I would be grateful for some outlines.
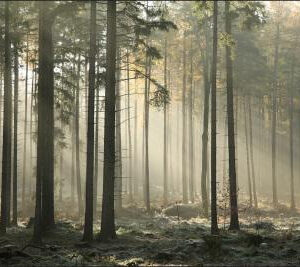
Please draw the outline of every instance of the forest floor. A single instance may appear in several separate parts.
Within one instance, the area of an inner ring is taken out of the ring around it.
[[[240,215],[241,231],[228,231],[228,211],[225,209],[218,211],[227,215],[219,218],[220,236],[211,236],[209,220],[201,217],[199,205],[193,204],[183,205],[178,203],[163,210],[156,209],[150,216],[142,209],[135,207],[128,207],[118,214],[116,221],[117,239],[108,243],[100,243],[96,241],[91,244],[81,242],[83,226],[81,222],[63,219],[57,221],[56,228],[50,232],[45,234],[42,246],[32,246],[28,245],[32,235],[32,227],[27,227],[25,221],[19,223],[19,227],[12,227],[8,229],[8,234],[0,238],[0,265],[35,266],[105,266],[109,265],[134,266],[152,265],[156,266],[201,265],[230,265],[240,266],[244,265],[275,266],[300,265],[300,214],[296,211],[291,211],[283,206],[274,211],[268,201],[259,202],[259,209],[250,208],[240,203]],[[99,231],[99,221],[95,225],[95,232]]]

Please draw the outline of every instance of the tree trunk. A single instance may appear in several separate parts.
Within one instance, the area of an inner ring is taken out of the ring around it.
[[[138,145],[137,132],[138,122],[137,118],[138,114],[138,107],[137,94],[138,96],[137,87],[137,77],[135,80],[135,104],[134,111],[135,109],[134,118],[134,161],[136,165],[138,161]],[[137,198],[139,194],[139,181],[140,179],[138,174],[138,170],[137,166],[134,170],[134,194]]]
[[[104,137],[104,159],[103,182],[103,190],[102,211],[101,226],[100,239],[104,241],[116,238],[115,226],[114,203],[114,182],[115,160],[115,91],[116,51],[116,1],[107,1],[107,27],[106,58],[106,62],[107,66],[106,75],[105,102],[105,114]]]
[[[53,21],[49,14],[49,3],[44,2],[39,4],[39,57],[38,104],[38,122],[37,145],[37,166],[36,189],[36,197],[35,220],[33,239],[36,242],[41,242],[41,229],[52,228],[54,225],[54,154],[54,98],[53,65],[52,25]]]
[[[95,88],[96,92],[96,100],[95,98],[96,104],[96,115],[95,122],[96,126],[95,131],[95,152],[94,173],[94,177],[93,186],[94,184],[93,191],[93,213],[94,217],[93,220],[95,220],[96,219],[97,211],[98,188],[98,176],[99,170],[98,172],[99,162],[99,100],[99,92],[100,90],[99,81],[97,78],[97,88]],[[99,75],[100,71],[100,67],[99,56],[98,58],[97,71],[97,75]]]
[[[133,180],[132,173],[132,144],[131,133],[131,129],[130,106],[130,83],[129,64],[129,52],[127,49],[127,117],[128,137],[128,154],[129,158],[128,159],[129,167],[128,178],[129,194],[129,198],[130,202],[132,201],[133,197],[133,183],[132,178]]]
[[[216,177],[216,120],[216,86],[217,64],[217,50],[218,30],[217,26],[218,10],[218,2],[214,0],[213,23],[213,52],[212,56],[211,77],[211,234],[218,234],[217,210],[217,206]]]
[[[146,56],[145,71],[146,76],[145,79],[145,88],[144,101],[145,109],[144,113],[145,117],[144,121],[145,125],[145,131],[144,129],[145,137],[144,141],[145,143],[145,204],[147,212],[151,211],[150,210],[150,198],[149,177],[149,137],[149,96],[150,86],[151,66],[151,60],[150,56]]]
[[[236,183],[235,153],[235,146],[234,123],[234,114],[233,109],[234,111],[233,94],[233,76],[232,59],[231,48],[228,44],[226,47],[226,70],[227,78],[226,76],[227,88],[227,105],[228,127],[228,140],[229,162],[229,178],[230,200],[230,214],[231,212],[230,221],[230,230],[239,230],[238,209]],[[225,3],[225,30],[228,35],[231,36],[231,23],[230,4],[227,0]]]
[[[32,84],[30,102],[30,138],[29,136],[30,142],[30,155],[29,160],[30,158],[29,171],[29,195],[31,198],[32,192],[32,179],[33,175],[32,171],[33,167],[32,165],[33,159],[33,101],[36,79],[35,66],[35,62],[33,62],[32,69]]]
[[[184,32],[183,49],[183,78],[182,99],[182,179],[183,199],[183,203],[188,203],[187,183],[186,170],[186,119],[186,32]]]
[[[166,101],[164,101],[164,146],[163,151],[164,155],[163,160],[164,178],[163,183],[163,204],[166,206],[168,203],[168,167],[167,144],[168,140],[167,139],[167,105],[168,105]],[[167,90],[167,40],[165,37],[164,46],[164,86]]]
[[[277,191],[277,187],[276,166],[276,154],[277,136],[276,132],[277,110],[277,81],[278,63],[279,37],[280,39],[279,23],[277,23],[276,35],[275,42],[275,46],[274,65],[273,82],[272,103],[272,182],[273,202],[273,206],[277,208],[278,202]]]
[[[290,207],[293,211],[295,208],[295,203],[294,184],[294,152],[293,148],[294,144],[293,139],[293,125],[294,119],[293,121],[294,113],[294,100],[293,102],[294,94],[294,72],[295,62],[295,58],[294,56],[292,60],[291,73],[290,92],[290,108],[289,112],[290,118],[290,129],[289,134],[290,134],[289,138],[290,144],[290,192],[291,198]]]
[[[205,216],[208,217],[208,207],[207,188],[206,179],[207,173],[208,151],[207,152],[208,146],[208,134],[209,102],[210,88],[208,71],[209,65],[208,61],[209,59],[208,42],[209,40],[207,30],[207,22],[205,25],[205,38],[206,44],[205,55],[203,52],[202,59],[203,72],[204,92],[203,115],[203,122],[202,145],[202,155],[201,184],[201,188],[202,206]]]
[[[249,96],[248,103],[249,122],[249,130],[250,148],[250,155],[251,165],[252,177],[253,189],[254,207],[257,208],[258,206],[257,196],[256,189],[256,179],[254,162],[253,149],[253,143],[252,124],[252,115],[251,100],[251,96]]]
[[[116,116],[115,114],[116,120],[116,154],[115,175],[115,182],[116,186],[115,195],[115,207],[117,212],[121,210],[122,208],[122,150],[121,119],[121,96],[120,89],[121,69],[120,60],[121,62],[120,48],[117,49],[118,54],[117,59],[116,82]]]
[[[94,133],[95,135],[94,126],[95,98],[95,67],[96,45],[96,9],[97,3],[95,1],[91,1],[90,20],[90,46],[89,61],[90,65],[89,72],[89,83],[88,106],[88,118],[87,141],[87,151],[86,174],[86,190],[85,223],[84,227],[83,240],[87,241],[91,241],[93,238],[93,190],[94,168]]]
[[[4,42],[5,48],[5,52],[4,79],[4,100],[3,123],[3,137],[2,160],[2,174],[1,197],[1,220],[0,229],[1,233],[6,233],[6,228],[9,223],[7,219],[8,203],[8,186],[11,181],[11,161],[12,123],[12,100],[11,77],[11,69],[10,32],[9,26],[10,22],[9,11],[9,3],[7,0],[5,3],[5,38]]]
[[[191,47],[190,72],[190,82],[189,103],[189,197],[191,202],[194,203],[194,193],[195,195],[194,188],[194,157],[193,128],[193,55],[192,48],[193,50],[192,43],[192,39],[191,41]]]
[[[25,200],[26,194],[25,189],[26,191],[26,180],[27,172],[26,174],[27,162],[27,154],[26,156],[27,148],[27,104],[28,84],[28,64],[29,66],[28,57],[29,48],[28,41],[28,35],[27,33],[26,50],[26,59],[25,82],[25,107],[24,116],[25,114],[24,121],[24,137],[23,146],[24,144],[23,153],[23,170],[22,189],[22,212],[24,217],[25,215],[26,202]]]
[[[80,135],[79,128],[79,109],[80,101],[79,103],[80,91],[80,66],[81,68],[80,59],[80,54],[78,55],[77,72],[77,83],[76,90],[75,95],[76,93],[75,100],[75,139],[76,153],[75,151],[76,162],[75,166],[76,168],[76,172],[77,192],[78,204],[79,212],[79,216],[80,218],[83,214],[83,200],[82,195],[81,180],[80,159],[80,138],[79,133]]]
[[[18,90],[19,72],[18,49],[17,42],[15,42],[14,45],[14,139],[13,156],[14,154],[13,161],[13,217],[12,224],[16,226],[17,224],[17,184],[18,172],[17,168],[18,158],[18,109]]]
[[[245,130],[246,150],[247,168],[248,187],[249,197],[250,207],[252,207],[253,200],[252,199],[252,191],[251,178],[250,167],[249,150],[248,132],[248,128],[247,125],[248,121],[247,117],[246,100],[246,96],[244,96],[244,116]]]

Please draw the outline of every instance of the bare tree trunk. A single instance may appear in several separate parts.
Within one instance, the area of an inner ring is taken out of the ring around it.
[[[168,164],[167,145],[167,141],[168,143],[167,136],[167,106],[168,104],[165,100],[164,102],[164,146],[163,151],[164,155],[163,160],[164,178],[163,183],[163,204],[166,206],[168,203]],[[164,86],[167,90],[167,40],[165,37],[164,44]]]
[[[272,104],[272,182],[273,202],[273,206],[277,208],[278,202],[277,191],[277,187],[276,166],[276,154],[277,136],[276,132],[277,110],[277,84],[278,60],[279,40],[280,36],[279,23],[277,23],[275,45],[274,66],[273,81]]]
[[[23,154],[23,171],[22,190],[22,207],[23,217],[24,215],[26,202],[25,200],[26,194],[25,190],[26,190],[26,174],[27,160],[26,162],[27,156],[26,154],[27,150],[27,104],[28,84],[28,64],[29,66],[28,57],[29,48],[28,41],[28,35],[27,33],[26,50],[26,59],[25,82],[25,109],[24,114],[25,112],[24,125],[24,138],[23,145],[24,143]]]
[[[132,178],[133,180],[132,173],[132,146],[131,131],[131,127],[130,108],[130,83],[129,64],[129,52],[127,49],[127,117],[128,137],[128,154],[129,158],[128,160],[129,166],[129,170],[128,174],[129,178],[128,182],[129,190],[129,200],[132,201],[133,199],[133,183]]]
[[[36,197],[35,220],[33,239],[36,242],[41,242],[41,230],[54,227],[54,152],[54,88],[53,65],[53,54],[52,31],[53,18],[49,14],[49,4],[45,3],[39,4],[39,58],[38,103],[38,123],[37,146],[37,166],[36,189]]]
[[[293,136],[294,128],[293,130],[294,116],[294,72],[295,62],[295,58],[294,56],[292,60],[291,73],[290,92],[290,108],[289,112],[290,118],[290,132],[289,130],[290,137],[289,135],[290,143],[290,192],[291,198],[290,207],[293,211],[295,208],[295,202],[294,183],[294,152],[293,148],[294,144],[293,140]]]
[[[202,206],[205,216],[208,217],[208,206],[207,189],[206,178],[207,174],[208,150],[207,152],[208,146],[208,139],[209,105],[209,100],[210,90],[208,70],[209,66],[209,61],[208,41],[209,41],[207,29],[207,23],[205,23],[205,34],[206,48],[205,53],[202,54],[203,73],[204,91],[203,115],[203,119],[202,146],[202,158],[201,181],[201,188]]]
[[[248,187],[249,195],[250,207],[252,207],[253,200],[252,199],[252,192],[251,179],[250,168],[249,151],[248,133],[248,129],[247,125],[248,121],[247,117],[246,100],[246,96],[244,96],[244,119],[245,127],[246,151],[247,165],[247,169]]]
[[[145,81],[145,95],[144,97],[145,109],[144,113],[145,117],[145,204],[147,212],[151,211],[150,210],[150,198],[149,177],[149,143],[148,139],[149,135],[149,96],[150,86],[151,66],[151,58],[148,56],[146,56],[145,73],[146,74]]]
[[[218,8],[218,2],[214,0],[213,23],[213,46],[211,78],[211,234],[218,234],[217,210],[217,206],[216,177],[216,120],[216,86],[217,64],[217,50],[218,30],[217,26]]]
[[[89,83],[88,106],[88,118],[87,141],[87,151],[86,174],[86,183],[85,220],[84,231],[83,236],[83,240],[87,241],[91,241],[93,238],[93,206],[94,192],[93,188],[94,174],[94,146],[95,148],[94,139],[95,131],[94,126],[95,118],[94,120],[95,106],[95,62],[97,45],[96,44],[96,15],[97,3],[94,1],[92,1],[90,11],[90,44],[89,59],[90,63],[89,74]],[[80,62],[80,56],[79,59]]]
[[[184,32],[183,49],[183,78],[182,99],[182,179],[183,199],[183,203],[188,203],[187,183],[186,166],[186,123],[186,73],[186,32]]]
[[[235,146],[234,123],[234,114],[233,109],[234,111],[233,94],[233,74],[232,61],[231,48],[228,44],[226,47],[226,69],[227,79],[226,77],[227,85],[227,105],[228,127],[228,139],[229,161],[229,177],[230,199],[230,210],[231,214],[230,221],[230,230],[239,230],[238,209],[236,183],[235,153]],[[228,35],[231,36],[231,21],[230,8],[230,4],[227,0],[225,3],[225,30]]]
[[[249,96],[248,103],[249,122],[249,130],[250,148],[250,155],[251,163],[252,177],[253,189],[254,207],[257,208],[258,206],[257,196],[256,189],[256,179],[254,163],[253,148],[253,143],[252,124],[252,115],[251,100],[251,96]]]
[[[18,172],[17,168],[18,158],[18,93],[19,71],[19,61],[18,46],[16,41],[14,44],[14,139],[13,156],[14,154],[13,161],[13,217],[12,224],[16,226],[17,224],[17,190]]]
[[[191,55],[190,64],[190,82],[189,103],[189,197],[191,202],[194,203],[195,192],[194,191],[194,153],[193,132],[193,52],[192,39],[191,41],[191,52],[190,50]]]
[[[75,165],[75,136],[74,131],[75,129],[74,118],[73,118],[70,126],[71,130],[71,154],[72,152],[71,159],[71,202],[74,207],[75,201]]]
[[[77,81],[75,101],[75,133],[76,161],[76,165],[75,163],[76,168],[76,172],[77,190],[78,203],[79,213],[80,218],[83,214],[83,206],[81,182],[80,158],[80,146],[79,125],[79,109],[80,79],[80,64],[81,66],[80,59],[80,54],[78,55],[77,76]]]
[[[120,90],[121,76],[121,67],[120,60],[121,62],[120,48],[118,48],[117,51],[118,56],[117,57],[116,83],[116,116],[115,114],[116,120],[116,154],[115,175],[115,207],[117,212],[121,210],[123,202],[122,199],[122,149],[121,118],[121,94]]]
[[[97,85],[95,89],[96,91],[96,110],[95,127],[95,156],[94,169],[94,173],[93,180],[94,178],[93,185],[93,213],[94,217],[93,220],[95,220],[96,219],[97,211],[98,188],[98,176],[99,170],[98,172],[99,162],[99,100],[99,92],[100,88],[99,85],[99,81],[97,81]],[[98,61],[97,68],[97,75],[99,74],[99,70],[100,66]]]
[[[135,96],[134,119],[134,160],[135,164],[138,164],[138,146],[137,131],[138,123],[137,119],[138,113],[138,109],[137,94],[138,96],[137,87],[137,77],[135,80]],[[134,194],[137,198],[138,197],[139,189],[138,191],[139,185],[139,181],[140,179],[138,173],[138,169],[139,168],[135,167],[134,172]]]
[[[100,239],[105,241],[107,240],[116,238],[115,226],[114,203],[114,182],[115,160],[115,87],[116,55],[116,1],[107,1],[107,23],[106,62],[107,66],[106,75],[105,102],[105,116],[104,139],[104,161],[103,184],[103,192],[102,209],[101,226]]]

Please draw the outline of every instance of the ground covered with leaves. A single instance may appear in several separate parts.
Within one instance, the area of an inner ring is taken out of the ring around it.
[[[63,219],[57,221],[56,228],[45,235],[43,246],[35,246],[29,244],[32,234],[32,227],[25,222],[19,222],[19,226],[9,228],[7,235],[0,238],[0,265],[33,266],[97,266],[118,265],[122,266],[165,265],[234,265],[238,266],[245,265],[262,265],[273,266],[300,265],[300,225],[298,212],[289,210],[283,206],[275,210],[266,202],[262,202],[259,209],[248,208],[246,204],[240,204],[240,211],[241,232],[227,231],[228,225],[228,212],[224,211],[222,217],[219,218],[220,236],[210,236],[209,220],[200,215],[200,207],[195,204],[182,205],[176,204],[161,210],[153,210],[152,214],[147,214],[143,209],[135,207],[128,207],[118,214],[116,225],[118,238],[108,243],[95,242],[88,244],[81,241],[83,227],[81,222]],[[99,231],[99,222],[95,222],[95,232]]]

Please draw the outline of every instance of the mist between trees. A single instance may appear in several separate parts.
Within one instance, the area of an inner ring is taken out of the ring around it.
[[[240,231],[240,207],[262,211],[266,202],[274,211],[283,208],[296,212],[299,205],[299,153],[300,137],[299,62],[300,5],[296,2],[258,1],[1,1],[0,71],[1,183],[1,214],[0,229],[3,236],[11,228],[29,220],[33,226],[31,244],[43,244],[44,234],[55,229],[56,222],[68,219],[82,223],[82,238],[86,243],[95,240],[104,242],[118,238],[115,218],[121,217],[125,209],[132,208],[151,216],[171,207],[197,207],[199,216],[208,219],[211,234],[219,235],[225,206],[228,210],[227,229]]]

